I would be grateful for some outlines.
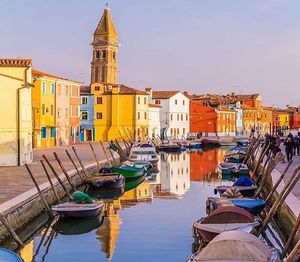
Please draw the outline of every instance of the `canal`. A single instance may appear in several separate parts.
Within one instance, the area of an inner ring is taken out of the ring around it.
[[[212,149],[204,151],[188,151],[179,155],[162,153],[158,165],[160,172],[157,176],[155,181],[145,181],[127,186],[128,191],[118,198],[106,201],[102,217],[83,220],[56,220],[49,226],[44,228],[28,241],[23,249],[18,252],[25,262],[32,261],[141,261],[184,261],[191,253],[192,236],[191,232],[192,224],[196,219],[206,215],[205,201],[207,197],[213,195],[213,190],[217,185],[229,183],[219,180],[217,172],[217,164],[223,160],[226,149]]]

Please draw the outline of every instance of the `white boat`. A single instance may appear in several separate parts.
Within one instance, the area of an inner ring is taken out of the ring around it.
[[[141,144],[139,145],[133,146],[131,149],[128,160],[132,162],[136,162],[145,161],[155,165],[158,161],[159,160],[157,156],[155,147],[149,144]]]

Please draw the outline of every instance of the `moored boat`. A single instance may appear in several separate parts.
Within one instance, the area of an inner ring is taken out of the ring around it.
[[[203,146],[220,146],[219,139],[215,138],[217,139],[212,139],[204,138],[200,140],[202,141],[201,142]]]
[[[204,261],[209,261],[230,262],[228,261],[240,262],[244,261],[251,262],[261,261],[268,262],[279,262],[280,260],[279,254],[277,250],[268,246],[262,241],[255,236],[249,233],[241,231],[227,231],[220,234],[213,239],[206,247],[192,255],[187,261],[189,262]]]
[[[85,180],[86,184],[87,184],[93,188],[111,189],[123,187],[125,182],[125,179],[123,175],[111,173],[112,174],[107,173],[109,174],[104,174],[95,176],[88,178]]]
[[[145,177],[143,176],[135,180],[131,180],[131,181],[125,183],[125,192],[127,192],[135,188],[141,184],[145,181]]]
[[[193,227],[193,237],[196,241],[197,246],[201,242],[207,243],[211,241],[215,237],[219,234],[225,231],[232,230],[236,230],[250,224],[254,223],[254,216],[247,211],[241,208],[233,206],[224,206],[226,207],[221,207],[217,209],[212,212],[206,217],[200,219],[194,222]]]
[[[10,250],[0,247],[0,261],[3,262],[23,262],[23,259],[17,255],[17,254]]]
[[[152,164],[157,164],[158,160],[159,160],[157,156],[155,147],[149,144],[140,144],[142,145],[133,146],[131,149],[128,160],[132,162],[146,161],[151,163]]]
[[[242,176],[247,176],[249,173],[249,169],[247,166],[247,165],[240,163],[222,163],[218,165],[218,167],[222,175]]]
[[[171,143],[167,143],[163,144],[160,144],[159,147],[159,151],[168,152],[180,153],[182,150],[182,145],[175,144]]]
[[[228,138],[219,138],[219,142],[220,146],[236,146],[236,142],[232,139]]]
[[[126,182],[132,180],[134,180],[140,177],[144,176],[144,175],[146,172],[147,171],[145,167],[140,167],[140,168],[128,165],[124,165],[119,167],[115,166],[111,167],[111,170],[115,173],[116,173],[120,174],[124,176],[126,180]]]
[[[237,163],[242,163],[244,160],[246,156],[248,148],[244,147],[235,147],[235,148],[228,150],[224,157],[224,161],[226,162]]]

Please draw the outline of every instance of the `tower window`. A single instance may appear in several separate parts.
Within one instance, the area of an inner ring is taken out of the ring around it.
[[[113,60],[116,60],[116,52],[113,52]]]
[[[102,58],[105,59],[106,59],[107,55],[107,51],[105,50],[103,50],[102,53]]]
[[[95,54],[97,60],[98,59],[100,58],[100,51],[98,50],[96,50],[96,56]]]

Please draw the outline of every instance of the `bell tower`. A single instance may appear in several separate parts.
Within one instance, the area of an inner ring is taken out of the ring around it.
[[[93,47],[93,57],[91,65],[91,84],[98,82],[112,83],[113,84],[117,83],[117,73],[118,67],[117,58],[117,54],[119,46],[118,37],[110,12],[110,9],[106,6],[100,21],[93,35],[94,37],[92,45]]]

